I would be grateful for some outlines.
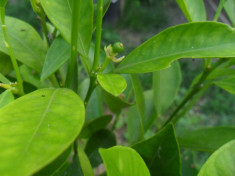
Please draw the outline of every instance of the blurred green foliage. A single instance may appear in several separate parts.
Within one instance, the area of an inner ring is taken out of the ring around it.
[[[120,22],[119,22],[122,27],[129,27],[134,30],[140,31],[152,29],[166,26],[168,22],[165,9],[164,7],[167,3],[170,0],[127,0],[125,1],[124,12],[124,17],[120,18]]]

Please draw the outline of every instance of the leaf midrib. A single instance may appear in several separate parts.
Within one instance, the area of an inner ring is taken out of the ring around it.
[[[25,147],[22,153],[23,156],[27,151],[32,143],[40,127],[45,119],[51,105],[56,93],[59,89],[56,89],[52,94],[47,106],[41,117],[41,118],[32,135],[31,138],[30,138],[28,143]]]
[[[229,43],[221,45],[207,47],[199,48],[195,49],[195,47],[193,50],[191,49],[183,51],[177,52],[173,52],[175,53],[165,55],[158,57],[153,57],[149,59],[143,60],[138,61],[133,63],[134,62],[128,63],[125,65],[125,62],[122,62],[119,69],[118,66],[115,70],[117,71],[122,70],[126,68],[136,66],[134,65],[139,65],[144,63],[151,62],[157,59],[170,58],[179,56],[188,54],[200,51],[205,51],[211,49],[217,50],[215,49],[220,48],[227,48],[224,46],[229,45],[234,45],[235,43]],[[210,56],[204,56],[206,57],[210,57]],[[195,56],[191,56],[189,57],[193,57]],[[201,57],[205,58],[202,56],[201,56]],[[184,57],[186,56],[181,56]],[[212,57],[214,56],[211,56],[211,58]],[[128,59],[128,56],[127,57]]]

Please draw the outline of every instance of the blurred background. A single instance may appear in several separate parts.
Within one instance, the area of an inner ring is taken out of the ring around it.
[[[180,9],[174,0],[112,0],[109,10],[104,18],[103,33],[103,38],[102,45],[104,46],[117,41],[121,41],[125,47],[124,55],[126,55],[132,50],[149,38],[170,26],[176,25],[182,23],[186,23],[187,21]],[[203,95],[197,103],[179,122],[176,127],[177,134],[181,134],[186,130],[212,126],[231,126],[235,124],[235,96],[224,91],[217,87],[213,86]],[[6,11],[7,15],[19,18],[31,24],[40,32],[40,24],[32,10],[29,0],[9,0]],[[193,60],[189,59],[181,59],[180,62],[183,79],[179,93],[176,99],[175,104],[179,103],[190,85],[194,77],[202,71],[203,66],[200,59]],[[184,150],[182,160],[186,160],[190,162],[189,166],[193,169],[198,169],[204,161],[208,158],[209,154]],[[212,19],[219,1],[216,0],[205,0],[207,11],[208,20]],[[152,74],[144,74],[140,76],[145,90],[151,89],[152,84]],[[219,20],[225,23],[229,23],[225,14],[223,13]],[[121,130],[125,121],[124,117],[120,120],[119,125]],[[184,175],[187,176],[187,170],[183,168]],[[183,167],[187,165],[188,164],[183,164]]]

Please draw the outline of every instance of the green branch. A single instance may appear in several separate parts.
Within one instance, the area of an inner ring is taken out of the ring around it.
[[[176,120],[174,119],[175,117],[183,107],[187,104],[189,100],[194,97],[194,95],[201,91],[201,89],[205,88],[203,86],[204,81],[207,79],[207,78],[218,66],[227,61],[227,59],[222,58],[224,59],[220,59],[210,68],[205,68],[200,78],[192,87],[188,92],[186,96],[179,105],[173,112],[163,126],[164,127],[172,121],[176,122],[177,121],[183,116],[178,116]]]
[[[10,40],[7,30],[7,27],[5,23],[5,8],[3,7],[0,8],[1,18],[2,28],[4,37],[4,41],[5,45],[8,50],[11,60],[16,76],[17,82],[17,86],[19,93],[20,96],[24,95],[23,83],[17,61],[14,54]]]
[[[102,27],[103,10],[103,0],[98,0],[97,5],[97,11],[96,26],[96,30],[95,43],[95,47],[94,60],[92,68],[93,71],[97,71],[97,70],[99,66],[99,61],[100,47],[101,43]]]
[[[68,69],[66,78],[66,82],[65,84],[68,89],[71,85],[74,74],[78,74],[76,73],[75,72],[75,68],[77,65],[77,48],[78,34],[79,24],[80,14],[81,0],[73,0],[72,3],[72,18],[71,35],[71,43],[70,56],[70,60],[68,65]]]

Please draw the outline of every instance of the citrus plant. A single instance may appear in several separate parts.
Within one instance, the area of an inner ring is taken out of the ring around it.
[[[235,29],[229,25],[216,22],[224,7],[233,27],[235,23],[234,9],[235,5],[234,0],[221,0],[213,21],[206,21],[206,12],[203,0],[192,1],[186,0],[176,0],[189,22],[168,28],[148,40],[135,49],[126,56],[121,56],[125,45],[118,41],[101,49],[102,31],[102,19],[110,4],[110,0],[31,0],[32,9],[37,15],[41,23],[42,35],[37,32],[32,26],[16,18],[5,16],[5,8],[8,0],[0,0],[0,15],[1,19],[0,42],[0,176],[24,176],[28,175],[43,176],[50,175],[57,176],[94,175],[94,169],[102,164],[106,165],[102,175],[116,176],[181,176],[181,156],[180,149],[184,148],[213,153],[199,172],[197,176],[232,176],[235,172],[234,164],[235,160],[235,127],[221,127],[205,128],[192,131],[185,131],[184,135],[177,136],[174,129],[174,124],[187,113],[209,86],[217,86],[235,95]],[[198,58],[203,60],[204,66],[201,73],[194,79],[185,97],[171,112],[172,106],[179,89],[181,81],[181,72],[178,60],[182,58]],[[126,141],[117,144],[117,137],[114,133],[121,116],[127,119],[124,126]],[[138,75],[149,72],[153,73],[152,89],[145,91],[142,86]],[[156,131],[154,135],[149,137],[149,131]]]

